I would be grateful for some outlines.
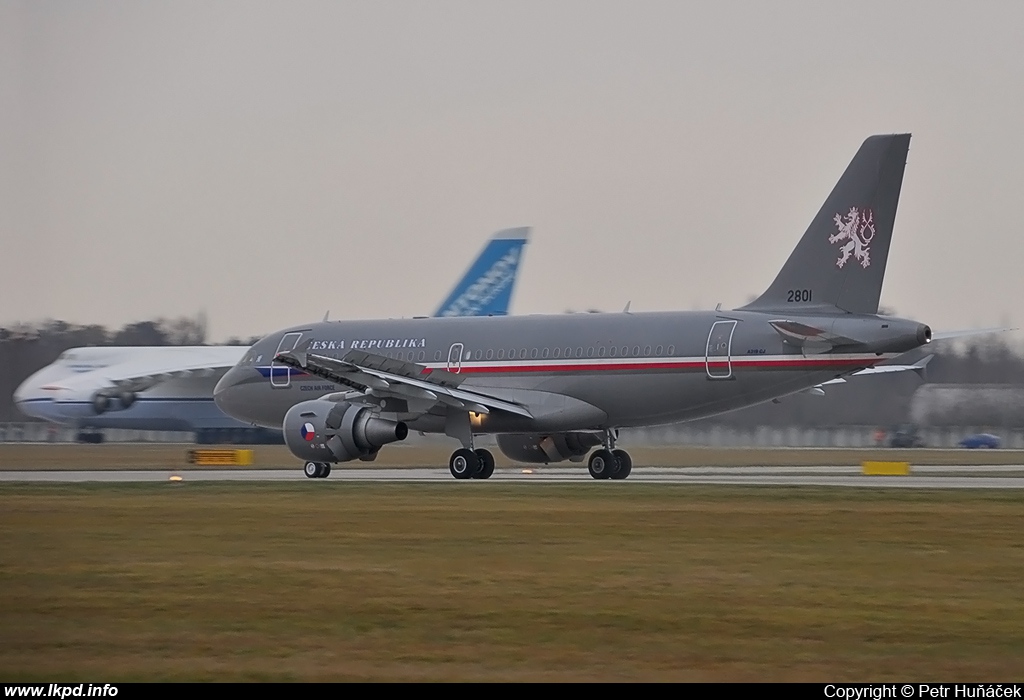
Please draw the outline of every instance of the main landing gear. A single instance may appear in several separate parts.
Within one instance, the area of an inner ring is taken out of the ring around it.
[[[495,465],[492,453],[485,449],[478,449],[474,450],[462,448],[453,453],[450,459],[450,473],[457,479],[488,479],[493,473]]]
[[[304,466],[304,473],[309,478],[325,478],[331,474],[331,465],[327,463],[315,462],[306,462]]]
[[[631,458],[625,450],[615,449],[615,437],[611,430],[607,430],[605,434],[604,447],[591,454],[588,465],[590,475],[595,479],[610,479],[619,480],[627,478],[631,472],[632,464]]]

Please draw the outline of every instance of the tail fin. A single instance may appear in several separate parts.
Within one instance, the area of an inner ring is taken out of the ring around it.
[[[864,142],[772,284],[758,299],[742,308],[753,310],[822,311],[877,314],[879,300],[910,141],[910,134],[872,136]]]
[[[472,316],[505,315],[509,313],[509,308],[523,248],[528,240],[530,228],[524,227],[500,231],[493,236],[446,299],[436,311],[433,316]]]

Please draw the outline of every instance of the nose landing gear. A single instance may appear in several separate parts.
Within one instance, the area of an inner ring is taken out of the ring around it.
[[[304,466],[304,473],[309,478],[325,478],[331,474],[331,465],[327,463],[313,462],[306,462]]]

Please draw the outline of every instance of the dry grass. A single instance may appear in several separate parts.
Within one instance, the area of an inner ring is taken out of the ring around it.
[[[911,450],[867,448],[722,448],[696,447],[638,447],[623,445],[630,451],[636,466],[746,466],[857,465],[866,460],[884,460],[907,461],[917,465],[964,465],[1024,464],[1024,450],[915,449]],[[233,446],[203,446],[183,444],[115,444],[93,445],[59,444],[0,444],[0,470],[65,469],[207,469],[187,464],[189,450],[207,447],[228,448]],[[447,445],[402,444],[386,446],[374,462],[355,461],[348,465],[361,468],[432,467],[446,467],[451,451],[459,445],[454,441]],[[302,465],[285,446],[250,446],[254,453],[254,463],[251,468],[298,468]],[[500,467],[515,465],[495,449],[496,464]],[[558,466],[575,466],[569,462],[561,462]],[[582,470],[585,464],[576,464]]]
[[[1024,652],[1022,505],[1017,493],[691,487],[602,482],[574,485],[428,484],[357,484],[326,481],[289,484],[7,485],[0,486],[0,675],[8,680],[491,680],[892,681],[910,678],[991,681],[1018,677]]]

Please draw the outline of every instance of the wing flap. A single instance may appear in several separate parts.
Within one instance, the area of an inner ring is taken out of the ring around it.
[[[191,377],[210,377],[226,371],[237,364],[249,349],[241,346],[175,347],[160,348],[160,354],[144,352],[116,363],[77,374],[59,382],[59,389],[74,392],[104,390],[142,392],[168,380]]]

